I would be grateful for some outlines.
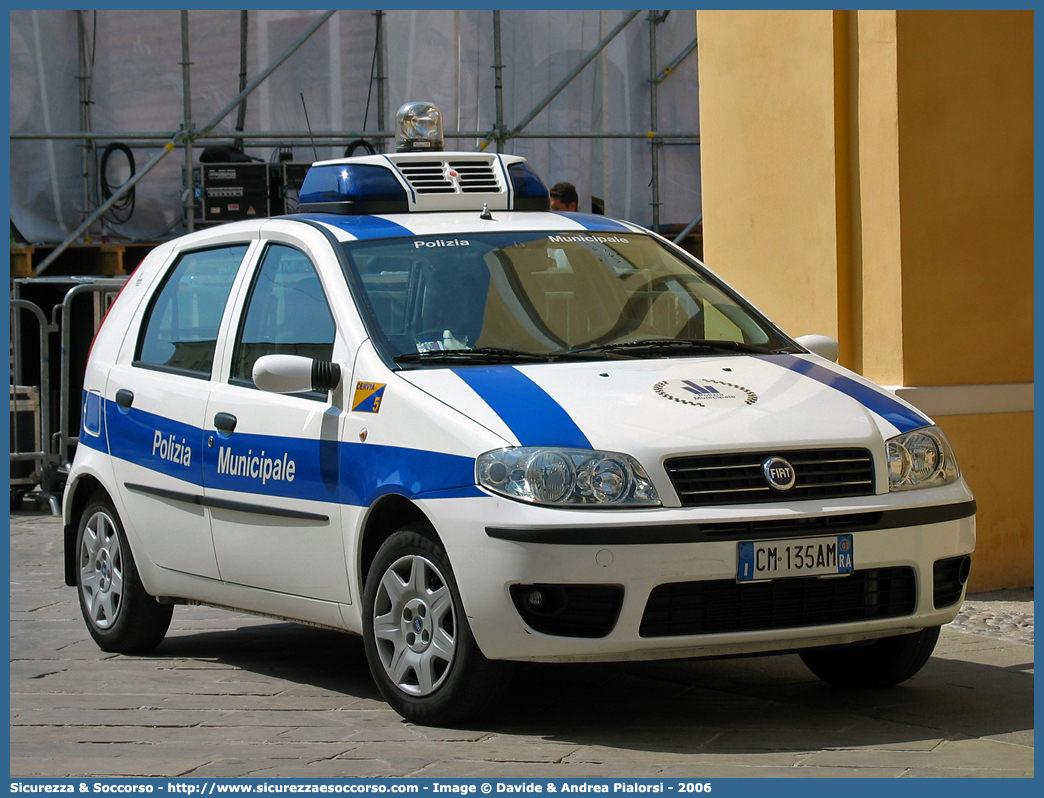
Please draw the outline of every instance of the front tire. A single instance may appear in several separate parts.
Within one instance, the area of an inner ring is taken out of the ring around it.
[[[82,615],[92,637],[105,652],[131,653],[150,650],[161,642],[170,624],[173,606],[160,604],[146,592],[139,578],[127,538],[117,514],[108,497],[93,497],[82,514],[76,543],[77,561],[77,587]]]
[[[800,657],[807,667],[820,679],[835,686],[860,688],[877,688],[893,686],[914,676],[928,661],[939,637],[940,627],[930,627],[911,634],[882,638],[868,645],[857,645],[834,648],[810,649],[800,652]]]
[[[387,539],[379,549],[368,574],[363,599],[365,653],[374,679],[389,705],[407,720],[428,725],[448,725],[474,716],[488,708],[505,688],[509,677],[509,663],[489,661],[481,653],[471,633],[448,558],[428,524],[416,523],[407,525]]]

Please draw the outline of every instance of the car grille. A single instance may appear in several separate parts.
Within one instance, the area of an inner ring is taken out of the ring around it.
[[[864,449],[832,449],[824,450],[780,451],[707,455],[677,458],[666,461],[665,468],[684,507],[791,501],[869,495],[874,494],[874,468],[870,453]],[[771,457],[783,457],[794,467],[797,482],[790,490],[782,491],[770,488],[762,472],[762,462]]]
[[[856,571],[847,576],[830,578],[804,577],[741,584],[733,580],[700,581],[664,584],[654,589],[648,600],[639,631],[642,638],[744,632],[827,625],[905,616],[913,613],[916,605],[916,582],[913,570],[907,566]]]
[[[497,194],[501,189],[492,165],[487,161],[454,161],[446,162],[434,160],[428,161],[398,162],[398,168],[411,186],[420,194],[488,193]]]

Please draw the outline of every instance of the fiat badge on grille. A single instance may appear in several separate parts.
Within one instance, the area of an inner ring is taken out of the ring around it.
[[[767,482],[771,488],[781,491],[787,491],[794,487],[796,480],[795,470],[791,463],[780,457],[775,456],[767,459],[762,463],[762,471]]]

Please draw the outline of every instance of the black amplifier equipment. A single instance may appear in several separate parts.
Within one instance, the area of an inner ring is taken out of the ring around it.
[[[269,165],[262,162],[230,162],[226,163],[201,163],[201,190],[202,222],[207,223],[217,223],[270,216]]]

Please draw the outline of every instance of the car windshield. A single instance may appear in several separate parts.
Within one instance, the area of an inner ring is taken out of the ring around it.
[[[776,351],[793,345],[725,287],[648,235],[637,233],[523,232],[353,241],[343,245],[357,285],[361,288],[376,340],[389,358],[403,364],[516,360],[524,362],[590,357],[661,357],[699,353]]]

